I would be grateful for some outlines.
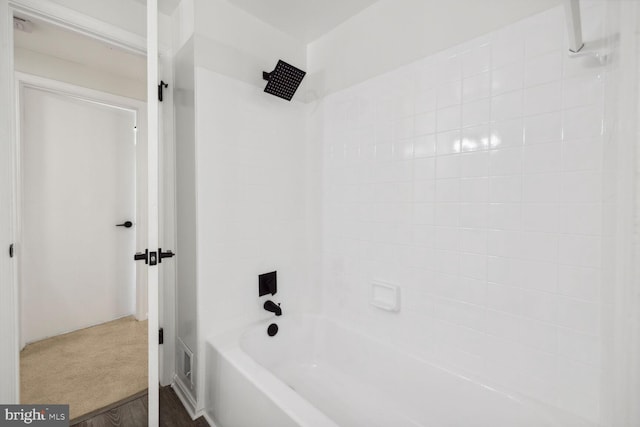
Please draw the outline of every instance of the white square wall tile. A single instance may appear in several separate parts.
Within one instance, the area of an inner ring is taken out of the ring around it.
[[[434,133],[429,135],[420,135],[415,137],[413,141],[414,149],[414,158],[419,158],[430,157],[435,156],[436,148],[436,137]]]
[[[569,172],[562,174],[562,179],[561,183],[562,191],[562,200],[568,202],[598,202],[602,200],[602,174],[599,172],[593,172]]]
[[[522,177],[518,175],[511,175],[509,176],[497,176],[489,178],[489,201],[494,202],[518,202],[522,200]]]
[[[499,311],[491,310],[487,310],[486,314],[485,327],[488,334],[501,338],[516,341],[519,339],[521,332],[521,317]]]
[[[413,115],[415,113],[414,108],[414,98],[413,94],[408,94],[406,95],[400,95],[395,97],[392,101],[392,112],[394,120],[398,120],[405,117]]]
[[[456,155],[449,155],[447,156],[438,156],[437,160],[436,173],[436,178],[458,178],[460,175],[460,156]]]
[[[441,132],[436,135],[436,152],[438,156],[446,155],[450,154],[459,153],[461,145],[461,130],[453,130],[451,131]]]
[[[436,262],[435,269],[437,272],[444,273],[452,275],[457,275],[459,270],[459,252],[455,251],[443,250],[436,250],[436,256],[435,260]]]
[[[567,141],[562,143],[562,171],[568,171],[593,170],[601,170],[603,163],[603,144],[600,138],[590,140]]]
[[[538,261],[556,262],[558,258],[558,246],[559,236],[555,234],[539,232],[523,232],[521,237],[522,251],[522,256],[525,260]]]
[[[437,104],[437,91],[433,88],[428,88],[420,91],[416,93],[414,100],[414,104],[415,114],[419,114],[427,112],[435,111]]]
[[[516,287],[498,284],[489,282],[487,286],[487,306],[492,309],[502,312],[516,315],[520,315],[522,313],[523,301],[523,295],[521,290]]]
[[[561,82],[554,82],[541,85],[529,87],[524,90],[524,106],[523,110],[525,115],[535,115],[560,110],[562,105],[561,88]]]
[[[522,234],[516,231],[494,230],[488,230],[488,254],[490,255],[502,257],[522,257]]]
[[[461,59],[459,55],[446,55],[446,53],[437,58],[440,59],[436,65],[436,79],[441,82],[446,82],[454,80],[460,80],[462,77],[462,63]]]
[[[560,265],[559,270],[558,289],[561,294],[583,300],[592,302],[596,301],[599,295],[600,281],[600,270],[596,268],[565,265]]]
[[[459,251],[459,246],[460,238],[459,229],[456,227],[440,227],[436,226],[438,227],[434,227],[435,237],[435,247],[436,249],[452,251]]]
[[[603,103],[604,91],[604,87],[602,75],[595,73],[588,74],[566,79],[563,83],[563,107],[566,109],[591,105],[597,105]]]
[[[551,324],[542,322],[532,319],[522,319],[521,324],[521,343],[527,347],[532,348],[552,354],[558,353],[558,327]]]
[[[402,140],[396,141],[393,144],[393,160],[410,160],[414,158],[414,143],[413,139],[406,139]]]
[[[437,108],[444,108],[459,104],[460,104],[462,97],[462,80],[456,80],[454,81],[450,81],[440,84],[437,89]]]
[[[429,112],[427,113],[420,113],[415,116],[415,135],[420,136],[418,135],[432,134],[436,132],[436,112]]]
[[[565,53],[557,50],[539,56],[527,58],[525,62],[525,75],[524,82],[525,86],[533,86],[558,80],[562,77],[562,55]]]
[[[558,318],[558,304],[559,306],[558,296],[549,293],[527,290],[522,290],[522,296],[523,300],[522,307],[522,315],[534,320],[551,323],[556,323]]]
[[[559,254],[561,263],[576,266],[595,268],[599,268],[601,264],[601,238],[596,236],[566,235],[562,235],[559,239]]]
[[[441,226],[456,227],[459,225],[459,221],[460,213],[459,203],[437,203],[435,207],[435,225]]]
[[[442,108],[437,111],[437,128],[438,132],[443,132],[458,129],[461,127],[462,111],[460,106],[451,106],[453,107]]]
[[[462,178],[460,181],[460,200],[463,202],[487,202],[489,198],[489,181],[486,175],[474,178]]]
[[[565,141],[582,139],[592,139],[602,135],[603,127],[603,115],[601,106],[590,106],[586,107],[575,108],[564,111],[563,132],[563,138]]]
[[[508,148],[493,150],[489,151],[489,174],[493,176],[500,175],[507,175],[520,174],[522,170],[522,147],[514,147],[512,148]]]
[[[393,128],[393,135],[395,140],[409,138],[413,137],[414,133],[414,117],[412,116],[410,117],[406,117],[399,120],[394,123]]]
[[[488,226],[490,229],[505,230],[520,230],[521,228],[522,216],[521,205],[513,203],[490,203],[488,209]]]
[[[486,71],[479,74],[464,79],[462,85],[462,101],[467,102],[491,96],[491,77],[490,72]]]
[[[430,180],[426,181],[413,181],[413,202],[434,202],[436,194],[435,180]]]
[[[532,144],[544,143],[560,141],[562,138],[562,116],[561,112],[554,112],[524,118],[524,129],[525,143],[529,145]]]
[[[488,123],[491,117],[491,100],[488,98],[482,100],[467,102],[462,105],[462,126],[465,127],[476,126]]]
[[[561,219],[561,208],[559,204],[555,203],[526,203],[522,205],[523,221],[522,223],[524,231],[533,231],[553,233],[559,232]]]
[[[489,170],[489,153],[485,151],[479,151],[481,152],[465,153],[459,155],[460,169],[460,176],[464,178],[481,177],[486,177]]]
[[[435,215],[435,207],[433,203],[413,203],[413,223],[416,224],[433,225],[435,221],[434,219]]]
[[[467,127],[462,130],[461,151],[464,152],[470,152],[484,150],[488,149],[490,145],[490,127],[487,125],[480,125],[482,126]]]
[[[556,293],[558,290],[558,264],[554,262],[528,261],[521,261],[518,265],[522,277],[520,282],[522,287],[529,289],[552,293]]]
[[[414,165],[414,180],[419,181],[430,180],[434,180],[436,176],[436,161],[435,157],[426,158],[414,159],[413,163]]]
[[[488,256],[488,281],[494,283],[505,285],[516,286],[520,284],[519,280],[520,280],[519,273],[516,269],[518,264],[520,261],[512,258],[497,256]]]
[[[595,335],[591,335],[578,332],[571,329],[560,328],[558,339],[558,353],[562,356],[575,361],[587,364],[596,365],[600,364],[600,341]]]
[[[459,226],[466,228],[487,228],[488,209],[488,205],[485,203],[460,203],[459,222]]]
[[[459,277],[453,290],[453,298],[461,301],[480,306],[484,306],[486,303],[486,280],[480,280],[464,277]]]
[[[446,179],[436,179],[436,202],[456,202],[460,200],[460,180],[457,178],[450,178]]]
[[[560,231],[564,233],[576,234],[601,235],[602,231],[603,206],[599,203],[575,203],[573,204],[567,204],[563,205],[560,211]]]
[[[492,77],[491,88],[493,96],[516,90],[522,89],[523,85],[524,71],[524,67],[522,62],[517,62],[492,70]]]
[[[460,276],[486,281],[487,277],[487,256],[478,254],[462,252],[460,255]]]
[[[523,92],[519,90],[518,90],[492,97],[491,100],[491,117],[492,121],[498,121],[516,118],[522,116],[523,106]]]
[[[560,202],[560,188],[562,184],[562,175],[558,173],[544,173],[542,174],[530,174],[522,176],[522,199],[526,202]]]
[[[585,333],[594,336],[598,335],[600,318],[599,311],[599,305],[595,303],[564,297],[559,297],[558,302],[558,308],[557,321],[559,325],[573,330],[577,332]]]
[[[491,44],[483,44],[474,48],[460,55],[462,62],[462,73],[463,77],[473,76],[488,71],[490,67],[491,57]]]
[[[529,173],[559,172],[561,168],[561,146],[560,142],[551,143],[530,145],[525,145],[523,153],[523,173]]]
[[[524,131],[522,118],[503,121],[495,122],[491,125],[491,148],[504,148],[512,146],[519,146],[523,144]]]
[[[486,254],[487,250],[487,231],[480,228],[460,228],[460,250],[466,252],[478,254]]]

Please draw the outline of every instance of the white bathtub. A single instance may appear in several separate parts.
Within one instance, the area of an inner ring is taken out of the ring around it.
[[[409,427],[587,427],[591,424],[540,406],[523,398],[517,398],[454,374],[368,337],[325,317],[283,315],[238,331],[231,331],[213,338],[207,344],[206,412],[209,418],[218,427]],[[267,326],[273,321],[279,325],[279,332],[274,338],[267,335]]]

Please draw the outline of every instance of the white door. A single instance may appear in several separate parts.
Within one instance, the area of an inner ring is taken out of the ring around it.
[[[23,87],[21,97],[22,199],[21,292],[21,335],[23,344],[134,314],[136,299],[136,282],[135,265],[132,259],[136,244],[136,130],[136,111],[116,107],[31,87]],[[132,227],[116,226],[131,221]]]
[[[147,212],[148,228],[147,240],[149,251],[157,251],[159,246],[159,121],[158,117],[159,108],[157,96],[158,74],[158,13],[157,0],[147,0],[147,96],[148,118],[148,138],[147,148],[148,158],[147,162],[148,186]],[[160,265],[149,265],[147,272],[148,298],[148,328],[149,338],[148,375],[149,382],[148,391],[148,427],[154,427],[159,425],[159,351],[158,332],[159,296],[158,290]]]
[[[18,304],[14,265],[16,258],[12,258],[9,253],[9,246],[15,242],[14,150],[13,125],[14,118],[13,91],[13,70],[12,15],[9,9],[8,0],[0,0],[0,336],[3,340],[0,350],[0,402],[18,403],[19,368],[19,342],[17,320]]]

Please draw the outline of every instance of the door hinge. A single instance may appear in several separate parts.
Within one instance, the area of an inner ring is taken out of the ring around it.
[[[164,337],[163,328],[159,328],[159,344],[163,344],[164,342]]]
[[[163,102],[163,88],[168,88],[168,84],[161,80],[160,84],[158,86],[158,98],[159,102]]]
[[[14,243],[10,244],[9,249],[9,254],[10,258],[13,258],[14,256],[14,244],[12,244]]]

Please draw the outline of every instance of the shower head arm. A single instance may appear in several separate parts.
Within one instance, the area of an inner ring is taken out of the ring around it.
[[[271,80],[270,79],[271,74],[272,73],[263,71],[263,79],[267,81]]]

